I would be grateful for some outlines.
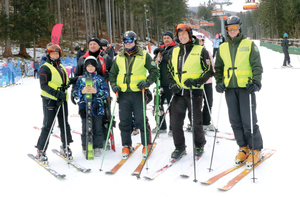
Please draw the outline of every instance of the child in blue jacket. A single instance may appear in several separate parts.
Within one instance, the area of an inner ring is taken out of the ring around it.
[[[108,85],[105,80],[102,76],[97,74],[96,69],[97,64],[97,60],[94,56],[90,56],[85,59],[86,73],[81,77],[77,81],[73,93],[74,98],[79,99],[78,106],[79,104],[79,113],[82,120],[82,134],[81,136],[83,153],[85,156],[86,152],[86,93],[90,91],[93,95],[92,102],[92,110],[93,136],[94,156],[99,157],[101,153],[101,149],[103,148],[104,133],[103,124],[102,126],[103,115],[105,114],[104,107],[104,101],[109,95],[109,89]],[[88,77],[92,77],[93,83],[93,87],[86,87],[86,80]]]

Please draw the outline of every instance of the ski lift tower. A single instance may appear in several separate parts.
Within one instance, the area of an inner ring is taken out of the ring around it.
[[[224,20],[223,16],[225,15],[223,9],[223,5],[227,5],[228,6],[232,4],[230,1],[231,0],[216,0],[212,1],[213,5],[220,5],[220,9],[218,9],[222,12],[217,12],[220,14],[214,15],[214,14],[213,12],[213,16],[220,16],[221,18],[221,31],[222,35],[226,35],[225,33]]]

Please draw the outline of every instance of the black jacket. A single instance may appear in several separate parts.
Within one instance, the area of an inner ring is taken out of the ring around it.
[[[289,46],[293,45],[291,44],[293,43],[289,44],[289,40],[285,37],[286,38],[283,38],[281,46],[282,46],[283,50],[288,50]]]

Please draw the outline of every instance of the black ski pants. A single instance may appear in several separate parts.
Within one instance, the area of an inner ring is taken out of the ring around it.
[[[104,134],[104,127],[102,123],[103,121],[103,117],[104,116],[100,115],[96,117],[92,115],[92,123],[93,141],[93,149],[98,148],[103,148]],[[87,127],[86,120],[86,111],[85,109],[81,109],[80,111],[80,115],[82,120],[82,135],[81,133],[82,149],[85,150],[86,150],[86,125]]]
[[[120,119],[119,128],[121,132],[122,144],[122,146],[132,146],[131,134],[132,130],[132,114],[133,114],[136,120],[136,124],[139,129],[140,129],[141,133],[140,132],[141,140],[142,144],[145,145],[144,119],[143,112],[143,103],[142,92],[140,91],[138,92],[121,92],[120,91],[118,100],[119,106],[119,117]],[[146,120],[146,130],[147,144],[151,144],[151,133],[150,126],[147,119]],[[145,108],[146,110],[146,105]]]
[[[203,125],[210,125],[211,123],[211,116],[209,112],[210,112],[213,104],[213,94],[212,83],[208,83],[210,84],[204,84],[204,89],[206,94],[207,100],[207,102],[204,96],[203,98],[204,102],[203,109]],[[208,101],[208,106],[207,104]]]
[[[191,110],[193,110],[193,114],[194,118],[193,122],[195,138],[195,146],[198,147],[202,147],[204,146],[206,142],[202,124],[202,111],[201,113],[202,105],[203,95],[193,95],[193,109],[191,109],[191,100],[189,95],[179,96],[181,95],[175,95],[171,104],[171,109],[172,111],[171,118],[173,137],[174,144],[176,149],[181,150],[185,148],[186,144],[185,145],[185,140],[183,128],[184,121],[186,114],[186,109],[188,109],[188,117],[191,123]]]
[[[167,102],[169,106],[172,95],[172,91],[168,88],[170,87],[164,86],[162,86],[163,90],[163,92],[160,99],[159,106],[160,104],[160,110],[161,108],[164,112],[165,111],[163,106],[166,98],[167,100]],[[161,130],[165,130],[167,129],[166,118],[165,116],[165,118],[163,122],[164,123],[161,123],[163,119],[164,115],[161,115],[160,118]],[[171,119],[170,117],[169,128],[169,130],[172,130],[171,123]],[[171,117],[171,108],[169,108],[169,112],[170,116]],[[154,100],[154,104],[156,101],[157,100]],[[155,113],[154,114],[155,116]]]
[[[225,91],[225,95],[228,108],[229,118],[235,137],[237,144],[241,147],[250,146],[248,147],[252,149],[251,125],[250,116],[250,110],[249,95],[246,88],[229,88]],[[256,100],[255,93],[251,94],[252,106],[253,128],[254,150],[261,150],[263,147],[263,143],[261,134],[259,128],[257,124],[256,105]]]
[[[288,49],[285,49],[284,47],[283,51],[284,55],[284,59],[283,66],[284,66],[288,65],[286,63],[290,64],[290,58],[289,54]]]
[[[55,116],[59,107],[57,105],[57,101],[43,97],[42,98],[43,108],[44,118],[43,122],[43,126],[41,130],[41,133],[36,146],[39,150],[43,150],[45,146],[45,151],[46,151],[50,138],[48,139],[49,132],[53,132],[51,131],[50,130],[52,125],[55,120]],[[66,127],[67,143],[68,146],[72,141],[73,143],[72,137],[70,131],[70,126],[68,122],[68,106],[67,102],[64,102],[64,105],[61,105],[60,109],[57,116],[58,122],[60,129],[60,131],[61,141],[65,148],[66,145],[64,128]],[[66,125],[64,127],[64,118],[65,120]],[[66,116],[63,116],[63,108],[64,110],[64,115]]]

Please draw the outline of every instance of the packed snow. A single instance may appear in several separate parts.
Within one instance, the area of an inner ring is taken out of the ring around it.
[[[235,141],[219,139],[216,145],[212,168],[212,172],[208,171],[210,164],[213,142],[213,137],[207,137],[207,143],[205,147],[205,152],[197,165],[196,183],[192,172],[190,178],[186,179],[180,177],[180,172],[192,162],[192,140],[191,133],[185,133],[188,154],[153,181],[146,180],[142,177],[166,165],[174,148],[172,137],[162,133],[156,141],[157,145],[139,179],[130,175],[142,159],[142,148],[138,149],[116,174],[112,175],[104,174],[120,161],[122,148],[119,128],[114,128],[114,133],[116,145],[116,153],[109,149],[106,154],[102,168],[103,171],[99,171],[103,154],[99,157],[92,161],[86,161],[82,153],[80,135],[73,134],[74,141],[71,145],[75,162],[85,167],[93,169],[90,173],[81,173],[54,154],[51,149],[60,147],[60,139],[51,136],[47,153],[51,167],[61,173],[67,174],[64,180],[57,179],[28,157],[28,153],[36,154],[35,148],[40,132],[35,126],[42,127],[43,116],[39,80],[30,77],[22,79],[22,84],[0,89],[1,100],[0,105],[1,134],[0,145],[2,158],[0,163],[2,184],[0,192],[1,196],[77,196],[102,196],[117,197],[122,196],[141,197],[160,196],[165,197],[172,196],[245,196],[282,195],[287,193],[292,194],[298,193],[298,178],[300,174],[296,165],[288,162],[298,161],[298,151],[296,147],[300,138],[300,134],[298,126],[300,105],[299,99],[300,93],[298,88],[300,71],[300,57],[296,55],[291,55],[291,62],[295,69],[279,69],[283,61],[283,54],[269,50],[263,47],[259,47],[264,69],[261,91],[257,93],[257,109],[258,121],[264,142],[264,147],[277,150],[275,154],[255,169],[256,183],[252,182],[252,172],[230,190],[226,192],[217,190],[243,169],[233,172],[211,185],[202,185],[200,182],[233,165],[238,148]],[[213,121],[220,131],[232,132],[229,122],[225,98],[218,93],[214,92]],[[69,115],[68,120],[72,129],[81,133],[81,118],[72,116],[78,113],[78,106],[73,104],[69,101]],[[155,121],[151,110],[147,110],[147,114],[150,120],[150,125],[154,129]],[[140,135],[132,137],[134,146],[140,142]],[[117,124],[119,120],[117,104],[115,113]],[[59,128],[55,126],[54,133],[59,135]],[[207,40],[207,47],[212,53],[212,48]],[[190,121],[186,117],[185,126]],[[260,41],[255,41],[258,47]],[[151,90],[156,86],[152,85]]]

